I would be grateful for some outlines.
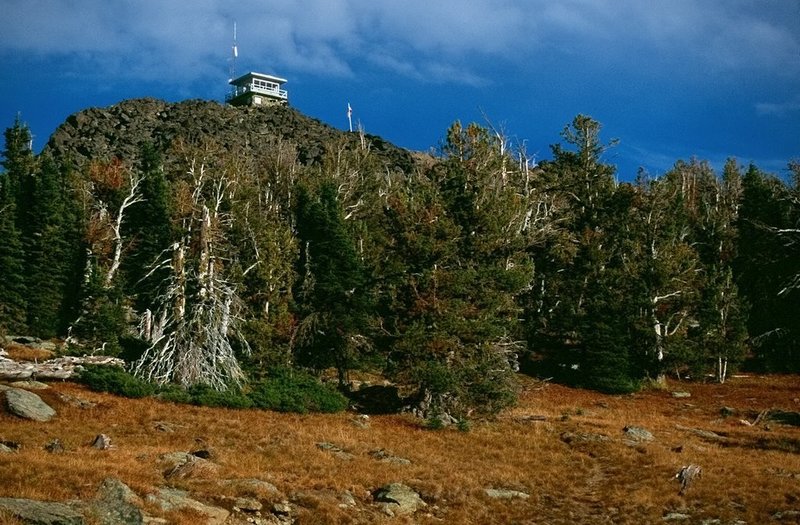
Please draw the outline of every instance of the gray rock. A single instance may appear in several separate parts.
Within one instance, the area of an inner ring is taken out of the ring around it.
[[[354,459],[354,455],[350,453],[345,451],[339,446],[329,442],[319,442],[315,445],[321,450],[329,452],[335,457],[341,460],[348,461]]]
[[[485,492],[487,496],[493,499],[513,499],[517,498],[522,499],[527,499],[531,496],[528,494],[520,491],[505,489],[486,488]]]
[[[800,510],[787,510],[785,511],[779,511],[773,514],[772,517],[775,520],[780,521],[789,520],[796,521],[794,520],[800,521]]]
[[[109,449],[113,447],[110,437],[104,434],[100,434],[96,436],[91,445],[91,447],[100,450],[105,450]]]
[[[47,452],[58,454],[56,453],[64,453],[65,449],[62,443],[59,438],[54,438],[45,445],[44,448]]]
[[[14,453],[18,452],[22,445],[19,442],[3,440],[0,440],[0,454],[5,454]]]
[[[652,433],[645,429],[640,427],[632,426],[625,426],[623,431],[627,440],[638,443],[653,441],[654,437]]]
[[[370,451],[369,455],[375,459],[381,461],[379,462],[400,465],[408,465],[412,463],[409,459],[404,458],[396,456],[392,454],[384,449]]]
[[[189,458],[186,462],[178,464],[174,467],[164,472],[164,477],[171,480],[182,479],[190,479],[207,478],[213,476],[219,469],[218,465],[210,461],[189,454]]]
[[[46,422],[53,418],[56,414],[55,410],[48,405],[36,394],[21,389],[13,388],[9,388],[5,393],[6,400],[9,411],[19,417],[41,422]]]
[[[373,492],[373,497],[375,501],[379,503],[388,514],[393,515],[403,515],[412,514],[427,505],[414,490],[402,483],[393,483],[380,488]]]
[[[106,478],[98,490],[95,500],[87,508],[86,513],[99,525],[140,525],[144,523],[144,516],[141,510],[143,502],[126,484],[116,478]]]
[[[166,488],[160,488],[157,494],[151,494],[146,497],[148,501],[159,506],[162,510],[167,511],[185,509],[190,509],[206,516],[208,525],[222,525],[227,519],[230,514],[226,509],[205,504],[193,499],[189,496],[188,492],[176,489]]]
[[[675,398],[688,398],[692,397],[690,392],[682,391],[675,391],[673,392],[672,393],[672,397]]]
[[[83,517],[78,511],[63,503],[37,501],[24,499],[10,498],[0,498],[0,509],[4,510],[24,523],[31,525],[83,525],[85,522]]]

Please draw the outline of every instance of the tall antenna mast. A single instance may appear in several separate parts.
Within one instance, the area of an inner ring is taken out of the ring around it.
[[[236,59],[238,58],[237,31],[236,23],[234,20],[233,29],[233,38],[232,53],[230,69],[230,80],[234,80],[235,76]]]

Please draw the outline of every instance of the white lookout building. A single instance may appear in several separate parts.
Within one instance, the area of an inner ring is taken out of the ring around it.
[[[237,78],[230,80],[229,84],[234,87],[226,97],[226,102],[235,106],[253,106],[284,105],[288,104],[288,92],[281,87],[288,80],[274,76],[255,72],[250,72]]]

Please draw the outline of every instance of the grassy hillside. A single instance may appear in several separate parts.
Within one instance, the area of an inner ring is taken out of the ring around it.
[[[141,496],[165,485],[187,489],[197,498],[230,509],[236,496],[253,496],[268,507],[285,499],[291,503],[298,523],[590,523],[643,524],[689,516],[681,523],[768,523],[777,518],[796,519],[800,506],[800,429],[764,420],[753,426],[746,425],[765,409],[800,410],[800,382],[796,376],[736,377],[724,385],[670,383],[669,390],[612,396],[521,378],[523,392],[518,405],[493,421],[476,423],[469,432],[425,430],[418,420],[403,415],[370,417],[368,424],[356,423],[357,414],[298,415],[190,407],[152,400],[130,400],[93,392],[73,383],[56,384],[40,393],[60,414],[47,424],[24,421],[0,411],[0,439],[23,444],[18,454],[0,454],[0,496],[51,500],[90,499],[104,478],[117,476]],[[429,506],[412,516],[388,518],[372,502],[370,492],[395,480],[417,490]],[[165,479],[161,454],[209,448],[218,468],[182,479]],[[245,494],[219,480],[255,478],[274,484],[278,493],[253,491]],[[681,497],[674,475],[685,464],[701,465],[704,474]],[[653,433],[654,440],[628,444],[624,427],[639,426]],[[526,499],[489,499],[486,488],[514,489],[531,495]],[[100,432],[111,436],[114,449],[97,451],[88,446]],[[391,455],[411,460],[410,465],[381,462],[372,453],[382,448]],[[165,515],[170,523],[196,523],[197,514],[174,512]],[[42,446],[58,437],[67,449],[63,454],[48,454]],[[344,451],[344,455],[318,448],[320,442],[330,442]],[[348,490],[356,505],[343,505],[340,498]],[[672,391],[690,391],[691,397],[674,398]],[[93,403],[86,409],[75,405],[76,398]]]

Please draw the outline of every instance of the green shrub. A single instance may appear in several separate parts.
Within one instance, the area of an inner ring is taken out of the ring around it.
[[[284,412],[293,412],[297,413],[318,412],[332,413],[345,410],[348,404],[347,399],[340,393],[334,389],[320,383],[312,376],[303,372],[284,369],[274,370],[268,378],[252,384],[248,395],[254,406],[259,408]]]
[[[149,396],[155,394],[156,388],[151,384],[135,377],[122,368],[115,366],[91,365],[86,365],[79,377],[80,381],[88,386],[91,390],[110,393],[131,398],[140,398]]]
[[[158,398],[162,400],[179,404],[192,404],[192,397],[188,390],[176,384],[168,384],[170,385],[165,385],[159,388],[157,395]]]
[[[252,400],[242,393],[240,389],[231,387],[227,390],[223,391],[216,390],[206,385],[196,385],[191,387],[186,391],[192,404],[200,406],[242,409],[254,407]]]

